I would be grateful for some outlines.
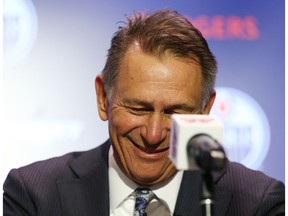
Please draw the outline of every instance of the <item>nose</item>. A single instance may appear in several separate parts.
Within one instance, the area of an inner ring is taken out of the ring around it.
[[[160,144],[167,138],[169,129],[170,128],[169,123],[170,122],[163,114],[154,112],[154,113],[147,117],[146,122],[142,128],[141,129],[141,135],[147,145],[155,145]]]

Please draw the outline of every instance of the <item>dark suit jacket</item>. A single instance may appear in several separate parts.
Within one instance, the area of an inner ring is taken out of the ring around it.
[[[10,215],[17,216],[23,215],[56,216],[62,215],[77,216],[109,216],[109,210],[108,158],[109,142],[106,143],[92,150],[84,152],[71,153],[64,156],[35,163],[19,169],[15,169],[10,172],[4,184],[3,204],[4,216]],[[215,202],[214,209],[215,216],[220,216],[229,215],[233,216],[268,215],[284,215],[284,185],[280,182],[266,176],[260,172],[252,171],[239,164],[228,162],[226,170],[220,173],[214,173]],[[201,174],[198,172],[185,172],[179,192],[174,215],[188,216],[191,215],[196,216],[201,215],[201,209],[199,203],[201,192]]]

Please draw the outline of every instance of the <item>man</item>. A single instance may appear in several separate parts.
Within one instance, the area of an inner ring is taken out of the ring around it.
[[[95,83],[97,96],[98,112],[101,119],[108,122],[110,140],[91,151],[71,153],[64,156],[32,164],[10,172],[4,184],[4,215],[100,215],[134,215],[139,203],[135,189],[146,187],[142,195],[147,193],[147,188],[152,189],[152,200],[144,210],[149,216],[182,215],[180,216],[201,215],[200,199],[202,182],[200,172],[177,171],[168,157],[171,118],[171,114],[208,114],[213,104],[216,95],[214,88],[217,67],[215,59],[201,33],[191,25],[189,21],[175,11],[163,10],[147,15],[139,13],[129,19],[126,26],[120,28],[113,37],[106,64],[101,74],[96,77]],[[234,216],[265,215],[284,215],[284,184],[259,172],[250,170],[237,163],[227,162],[226,170],[213,173],[215,193],[214,215],[229,215]]]

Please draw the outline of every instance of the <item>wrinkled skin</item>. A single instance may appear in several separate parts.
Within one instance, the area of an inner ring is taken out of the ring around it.
[[[202,89],[201,84],[202,78],[200,65],[190,60],[177,58],[171,55],[167,54],[161,59],[143,53],[137,45],[132,45],[127,52],[120,67],[119,75],[114,86],[111,99],[109,100],[104,89],[102,77],[98,75],[95,82],[97,97],[99,117],[104,121],[108,120],[109,130],[110,137],[114,152],[114,157],[118,165],[125,174],[132,180],[141,185],[153,185],[167,180],[176,173],[176,169],[168,158],[170,134],[171,114],[176,113],[184,114],[201,113],[209,113],[215,98],[215,93],[212,94],[210,100],[202,111],[201,108],[202,100],[201,95]]]

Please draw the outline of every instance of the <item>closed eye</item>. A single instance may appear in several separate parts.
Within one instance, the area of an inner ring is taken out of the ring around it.
[[[130,112],[134,114],[141,115],[149,113],[152,111],[154,111],[145,107],[127,107]]]
[[[165,114],[169,115],[176,114],[183,114],[183,111],[177,110],[165,110],[164,113]]]
[[[165,109],[164,113],[168,115],[177,114],[195,114],[200,112],[193,107],[189,106],[188,106],[184,104],[179,104],[181,105],[174,105],[166,109]]]

